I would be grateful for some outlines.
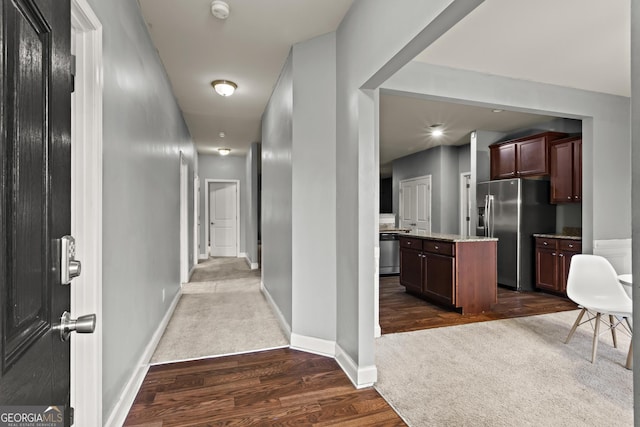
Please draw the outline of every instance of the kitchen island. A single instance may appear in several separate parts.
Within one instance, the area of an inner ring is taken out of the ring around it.
[[[497,302],[497,239],[493,238],[434,233],[422,234],[407,233],[399,235],[400,245],[400,284],[405,286],[407,292],[427,300],[456,310],[464,314],[475,314],[491,310],[491,306]]]

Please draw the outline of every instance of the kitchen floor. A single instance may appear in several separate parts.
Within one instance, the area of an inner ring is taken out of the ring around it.
[[[382,276],[380,280],[380,324],[383,334],[396,333],[494,320],[550,313],[577,309],[577,305],[568,299],[540,292],[518,292],[498,287],[498,302],[491,312],[479,314],[463,315],[430,303],[406,293],[404,287],[399,284],[399,276]]]

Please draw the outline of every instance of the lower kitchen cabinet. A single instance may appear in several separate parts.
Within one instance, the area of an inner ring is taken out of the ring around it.
[[[536,284],[536,288],[558,294],[566,295],[566,286],[571,260],[574,255],[582,252],[581,240],[577,239],[556,238],[548,237],[535,237]]]
[[[400,282],[409,290],[420,293],[422,290],[422,278],[423,260],[421,251],[408,248],[400,248]]]
[[[496,259],[497,243],[495,239],[483,239],[475,240],[461,238],[461,241],[444,241],[425,238],[400,236],[400,283],[406,287],[407,292],[438,304],[456,309],[463,313],[479,313],[490,310],[492,305],[497,302],[497,276]]]

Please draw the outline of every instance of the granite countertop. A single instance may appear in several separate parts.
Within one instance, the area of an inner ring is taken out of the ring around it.
[[[556,234],[542,234],[536,233],[532,235],[534,237],[547,238],[560,239],[577,240],[581,241],[582,240],[581,236],[570,235]]]
[[[443,241],[450,242],[468,242],[491,241],[498,241],[498,239],[496,238],[480,236],[465,236],[453,234],[434,233],[430,233],[422,234],[414,233],[408,232],[410,233],[403,234],[402,237],[408,237],[426,239]]]

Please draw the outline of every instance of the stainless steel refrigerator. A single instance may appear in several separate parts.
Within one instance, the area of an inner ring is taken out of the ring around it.
[[[521,179],[508,179],[478,183],[476,188],[478,216],[476,235],[494,237],[498,238],[497,263],[498,283],[519,290],[533,290],[535,282],[533,240],[532,233],[555,233],[556,221],[556,206],[549,203],[549,181]]]

